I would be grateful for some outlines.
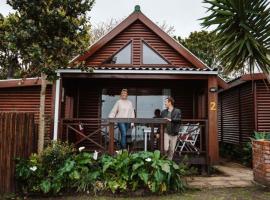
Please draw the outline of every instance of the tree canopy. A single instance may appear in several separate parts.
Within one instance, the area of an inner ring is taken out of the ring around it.
[[[12,25],[16,27],[16,32],[13,33],[13,44],[20,55],[19,62],[30,67],[32,76],[34,74],[41,77],[40,108],[39,119],[38,153],[41,153],[44,147],[45,125],[45,105],[46,83],[46,78],[55,79],[56,72],[57,69],[67,67],[69,62],[72,57],[85,50],[89,43],[90,36],[89,32],[90,26],[87,14],[91,9],[94,3],[94,0],[44,0],[40,1],[18,0],[8,0],[7,2],[15,10],[16,22]]]
[[[90,25],[86,14],[93,7],[94,0],[48,0],[40,1],[18,0],[8,0],[7,3],[16,11],[15,15],[17,19],[13,26],[16,26],[16,32],[13,32],[13,44],[20,54],[20,62],[31,66],[31,75],[38,75],[42,72],[50,76],[54,74],[55,69],[66,66],[71,58],[84,50],[88,46],[90,37]]]
[[[175,41],[176,40],[183,45],[195,55],[200,59],[208,66],[212,68],[214,68],[218,67],[219,62],[217,56],[217,49],[213,41],[217,38],[216,37],[215,33],[208,32],[209,31],[202,31],[197,31],[190,33],[190,35],[186,38],[184,38],[184,39],[179,36],[174,36]]]

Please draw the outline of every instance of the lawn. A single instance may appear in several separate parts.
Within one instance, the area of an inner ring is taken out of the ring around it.
[[[187,200],[242,200],[254,200],[252,199],[261,200],[269,200],[270,198],[270,188],[252,187],[250,188],[232,188],[201,190],[190,190],[183,194],[175,194],[160,196],[138,197],[128,197],[124,198],[114,197],[96,197],[84,195],[85,196],[72,196],[59,198],[46,198],[46,200],[89,200],[87,199],[96,200],[124,199],[151,200]]]

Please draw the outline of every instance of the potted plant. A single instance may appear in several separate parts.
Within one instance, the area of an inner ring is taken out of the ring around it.
[[[255,132],[254,134],[254,138],[252,141],[252,147],[253,163],[253,167],[254,181],[267,186],[270,186],[270,133],[262,132]]]

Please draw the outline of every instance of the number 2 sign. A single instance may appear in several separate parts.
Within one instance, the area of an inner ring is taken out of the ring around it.
[[[210,110],[212,111],[216,111],[216,102],[212,101],[210,103]]]

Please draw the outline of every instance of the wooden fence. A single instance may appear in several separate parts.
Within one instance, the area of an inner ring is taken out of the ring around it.
[[[34,113],[14,113],[16,112],[2,113],[0,111],[0,194],[5,193],[14,192],[16,187],[15,180],[15,158],[20,157],[28,157],[32,153],[36,151],[36,137],[37,139],[36,130],[36,126],[34,122]]]

